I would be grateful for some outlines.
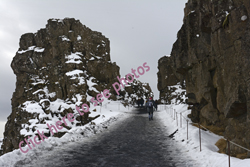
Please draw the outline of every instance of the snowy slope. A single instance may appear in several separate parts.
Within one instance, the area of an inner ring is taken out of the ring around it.
[[[16,162],[21,161],[29,162],[30,161],[38,155],[42,154],[46,154],[47,151],[51,151],[55,147],[62,147],[65,143],[72,142],[76,142],[85,139],[89,138],[95,134],[106,130],[108,126],[109,126],[114,122],[118,120],[122,119],[126,117],[123,113],[129,110],[129,107],[125,108],[119,101],[106,101],[102,107],[98,106],[97,105],[95,114],[100,114],[100,117],[83,126],[78,126],[74,127],[67,132],[64,136],[60,138],[54,137],[50,137],[40,144],[30,150],[26,153],[22,153],[19,148],[11,152],[5,154],[0,157],[0,166],[3,167],[10,167],[14,166]],[[24,148],[24,149],[28,149],[28,148],[27,144]],[[130,108],[131,110],[131,105]]]
[[[175,98],[171,100],[171,105],[159,105],[159,109],[164,111],[162,117],[162,123],[174,132],[178,129],[177,133],[174,134],[174,139],[180,146],[184,152],[188,152],[193,159],[197,161],[202,162],[203,167],[228,167],[228,155],[218,153],[218,148],[215,144],[218,140],[225,137],[211,133],[213,132],[205,131],[201,130],[201,151],[200,153],[199,133],[199,129],[196,127],[191,125],[192,121],[186,116],[191,113],[191,110],[187,110],[188,106],[189,105],[180,103],[180,101]],[[250,159],[241,160],[237,158],[231,157],[231,167],[250,167]],[[175,89],[170,96],[179,96],[184,102],[186,98],[185,95],[185,90],[181,88],[181,87],[179,84],[172,86],[171,85],[170,89]],[[187,119],[188,121],[188,140],[187,137]],[[176,117],[176,113],[174,116],[174,110],[177,114],[177,120]],[[180,126],[180,121],[182,123]]]
[[[177,133],[174,134],[174,139],[180,146],[184,152],[188,152],[193,159],[197,161],[202,162],[202,167],[228,167],[228,156],[217,152],[219,150],[215,144],[219,139],[224,137],[212,133],[208,131],[201,130],[201,153],[200,151],[199,134],[199,130],[197,127],[190,125],[191,120],[186,116],[192,112],[187,109],[187,105],[183,104],[178,105],[160,105],[158,109],[164,110],[162,117],[162,123],[174,132],[178,129]],[[241,160],[237,158],[231,157],[231,167],[250,167],[250,159]],[[173,110],[174,108],[177,113],[178,123],[178,127],[176,117],[174,121]],[[182,128],[180,128],[180,112],[183,115],[182,120]],[[189,120],[188,131],[188,141],[187,138],[187,124],[186,119]]]

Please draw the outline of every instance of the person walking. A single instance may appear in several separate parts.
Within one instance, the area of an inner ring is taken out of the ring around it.
[[[156,102],[154,104],[156,105],[154,106],[156,111],[157,111],[158,105],[157,107],[158,103],[158,100],[153,101]]]
[[[143,109],[144,100],[145,99],[141,98],[141,106]]]
[[[140,106],[140,99],[137,99],[137,103],[139,109]]]
[[[149,121],[152,120],[153,120],[153,109],[154,105],[155,105],[153,100],[152,97],[150,97],[146,104],[146,108],[149,114]]]

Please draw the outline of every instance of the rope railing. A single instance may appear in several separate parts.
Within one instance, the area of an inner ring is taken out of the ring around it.
[[[235,143],[229,140],[229,142],[241,148],[246,150],[246,151],[250,152],[250,150],[246,148]]]
[[[250,150],[233,142],[229,140],[230,144],[231,143],[245,150],[250,152]],[[215,133],[211,131],[205,127],[200,124],[200,126],[207,130],[208,131],[212,133]],[[225,140],[228,140],[227,138],[223,137],[221,137]],[[197,123],[192,123],[195,124],[199,124]]]
[[[215,134],[214,132],[208,129],[199,123],[188,123],[189,121],[189,119],[182,115],[182,113],[188,111],[188,110],[183,111],[178,113],[178,112],[175,111],[172,106],[171,107],[167,107],[169,111],[169,115],[171,115],[171,116],[175,121],[176,119],[177,125],[178,127],[178,118],[177,114],[180,114],[180,124],[179,124],[181,129],[182,127],[182,119],[184,118],[186,120],[187,124],[187,141],[188,139],[188,124],[194,125],[194,124],[198,125],[199,129],[199,133],[200,149],[201,152],[201,130],[200,132],[201,127],[210,132],[210,133],[214,133]],[[228,139],[224,137],[222,137],[223,139],[227,141],[228,147],[228,155],[229,167],[230,167],[230,144],[228,143],[231,143],[236,146],[241,148],[249,152],[250,152],[250,150],[232,141],[231,141]],[[165,108],[166,110],[166,107]]]

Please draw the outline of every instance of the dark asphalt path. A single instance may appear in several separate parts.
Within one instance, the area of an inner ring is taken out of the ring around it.
[[[129,113],[132,116],[118,123],[116,127],[113,126],[106,131],[102,133],[95,135],[92,140],[85,142],[79,142],[65,145],[66,148],[60,151],[60,149],[53,155],[45,159],[39,159],[43,163],[33,161],[31,165],[38,164],[36,165],[42,164],[42,166],[64,167],[138,167],[172,167],[176,166],[181,167],[189,167],[198,166],[186,158],[184,154],[176,147],[176,142],[169,137],[168,136],[170,135],[157,119],[160,115],[161,112],[154,112],[154,121],[149,121],[147,113],[143,110],[137,110]],[[28,164],[24,165],[28,167]]]

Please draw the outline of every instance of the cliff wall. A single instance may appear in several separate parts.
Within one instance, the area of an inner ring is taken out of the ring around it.
[[[190,116],[193,122],[199,122],[204,125],[217,127],[223,130],[223,135],[227,138],[245,147],[250,148],[250,61],[250,35],[249,31],[250,25],[249,17],[250,7],[250,2],[246,0],[189,0],[185,5],[183,24],[177,35],[177,41],[174,43],[170,57],[164,57],[159,60],[158,87],[162,97],[167,94],[167,87],[185,80],[186,92],[188,98],[187,103],[193,108]],[[232,151],[234,154],[246,152],[238,147],[232,146]]]

